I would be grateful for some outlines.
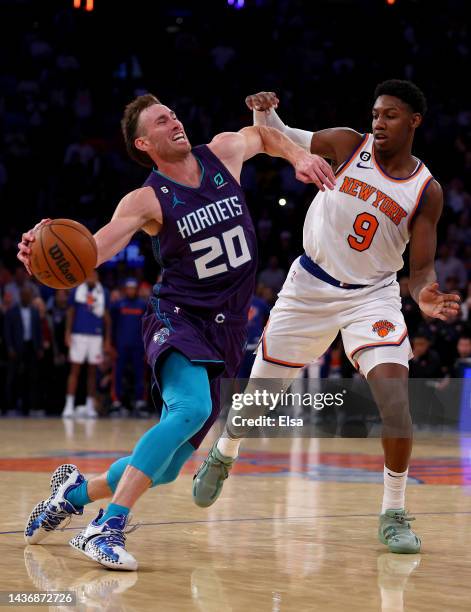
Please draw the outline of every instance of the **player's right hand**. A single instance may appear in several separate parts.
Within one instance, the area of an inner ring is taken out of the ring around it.
[[[303,183],[314,183],[320,191],[325,191],[325,187],[331,190],[334,189],[336,181],[335,176],[329,163],[323,158],[317,155],[304,152],[299,155],[294,166],[296,173],[296,178]]]
[[[17,258],[22,262],[26,269],[29,275],[33,276],[32,275],[30,257],[31,259],[31,244],[35,239],[35,232],[43,225],[52,220],[48,218],[42,220],[34,226],[34,228],[22,234],[22,240],[18,244],[18,249]]]
[[[259,93],[247,96],[245,100],[247,106],[250,110],[263,111],[278,107],[279,101],[277,96],[274,92],[259,92]]]

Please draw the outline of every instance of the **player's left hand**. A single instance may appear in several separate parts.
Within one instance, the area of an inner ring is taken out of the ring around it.
[[[454,318],[460,313],[460,305],[461,299],[459,295],[452,293],[447,294],[439,291],[439,284],[435,282],[429,284],[422,288],[419,294],[419,307],[427,316],[440,319],[446,321]]]
[[[304,183],[314,183],[321,191],[325,191],[325,187],[331,190],[333,190],[335,186],[335,176],[330,165],[328,164],[326,160],[319,156],[304,152],[298,158],[295,164],[296,178]]]
[[[31,246],[35,239],[35,232],[43,225],[50,222],[52,220],[48,218],[42,220],[34,226],[35,227],[26,232],[23,232],[21,242],[18,243],[18,251],[17,258],[22,262],[30,276],[34,275],[33,274],[31,268],[31,255],[32,251]]]

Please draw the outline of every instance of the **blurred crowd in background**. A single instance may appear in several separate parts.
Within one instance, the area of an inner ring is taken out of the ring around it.
[[[67,314],[72,299],[66,291],[54,291],[33,282],[15,258],[20,235],[43,217],[73,217],[94,232],[108,220],[122,195],[143,183],[148,172],[127,158],[118,125],[125,105],[136,95],[150,91],[178,113],[193,144],[209,141],[219,131],[236,130],[252,122],[243,98],[260,90],[275,90],[281,101],[278,112],[287,124],[312,130],[344,124],[363,132],[370,129],[372,97],[375,85],[388,77],[414,80],[426,93],[429,109],[423,126],[418,132],[414,153],[424,161],[444,188],[445,206],[439,228],[436,268],[441,289],[460,293],[463,299],[460,317],[447,323],[423,317],[407,289],[407,265],[399,277],[404,311],[415,354],[410,375],[420,377],[460,376],[462,361],[471,358],[471,95],[462,82],[470,62],[471,43],[463,2],[448,2],[446,12],[425,10],[422,1],[406,1],[390,6],[381,1],[308,3],[295,0],[254,0],[238,11],[223,0],[208,2],[210,10],[195,2],[112,4],[96,0],[93,13],[73,9],[71,0],[36,3],[29,0],[5,0],[0,23],[0,200],[3,209],[0,236],[0,405],[2,413],[61,414],[70,378],[69,358],[70,338],[66,338]],[[302,221],[316,190],[295,180],[293,169],[282,161],[261,155],[245,165],[242,181],[258,232],[260,265],[259,282],[250,315],[249,348],[253,350],[291,262],[302,252]],[[148,238],[137,234],[128,248],[99,269],[99,281],[107,295],[111,327],[96,374],[98,414],[147,414],[150,376],[144,367],[136,373],[137,354],[119,344],[119,310],[125,299],[146,300],[159,274]],[[351,376],[353,372],[338,338],[318,365],[322,376]],[[380,36],[365,37],[350,24],[363,22],[381,23]],[[75,403],[86,407],[89,380],[80,371]],[[134,320],[128,344],[141,343]],[[251,358],[249,350],[241,375],[248,375]],[[335,16],[341,8],[344,17],[339,24]]]

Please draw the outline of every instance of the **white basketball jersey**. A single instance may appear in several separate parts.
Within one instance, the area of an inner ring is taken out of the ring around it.
[[[420,204],[425,191],[433,178],[422,161],[410,176],[404,179],[391,177],[381,168],[374,155],[372,134],[365,134],[362,141],[349,159],[337,171],[335,189],[318,193],[310,206],[304,223],[303,238],[304,249],[309,257],[334,278],[345,283],[372,285],[385,280],[394,279],[397,271],[403,267],[403,253],[409,240],[411,221]]]

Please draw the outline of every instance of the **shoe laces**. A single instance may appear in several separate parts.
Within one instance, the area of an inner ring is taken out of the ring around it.
[[[127,527],[123,529],[115,528],[107,528],[106,532],[102,536],[101,534],[96,538],[100,542],[105,542],[107,545],[125,547],[126,536],[141,527],[142,523],[136,523],[135,525]]]
[[[202,466],[203,468],[203,465],[207,465],[211,466],[211,464],[219,469],[222,469],[223,474],[223,478],[224,480],[228,478],[229,472],[229,471],[226,464],[222,461],[213,455],[209,457],[204,461]]]
[[[223,479],[228,479],[229,471],[226,464],[222,461],[216,457],[212,452],[203,461],[200,467],[194,475],[192,480],[195,480],[202,469],[206,466],[210,467],[213,466],[218,468],[222,467],[223,475]]]
[[[222,469],[223,474],[223,478],[226,479],[228,478],[229,472],[225,463],[217,459],[216,459],[220,465],[220,466]]]
[[[65,529],[69,524],[72,518],[72,516],[67,512],[63,510],[59,511],[49,510],[44,510],[45,516],[43,522],[44,530],[49,531],[54,530],[66,519],[66,524],[62,525],[61,530],[65,530]]]
[[[402,512],[404,513],[398,512],[394,513],[394,519],[402,525],[406,524],[410,521],[412,521],[416,520],[416,517],[408,515],[407,511]]]
[[[224,479],[227,479],[229,474],[229,468],[231,468],[233,463],[233,460],[230,461],[230,463],[226,463],[213,454],[215,453],[213,452],[212,451],[210,457],[207,458],[207,462],[208,461],[212,459],[213,463],[216,462],[220,465],[217,467],[222,467],[222,468]]]
[[[398,525],[388,525],[384,530],[384,535],[387,539],[395,536],[400,532],[410,529],[410,521],[416,520],[416,517],[408,515],[407,511],[402,512],[395,512],[394,515],[389,517],[395,520]]]

